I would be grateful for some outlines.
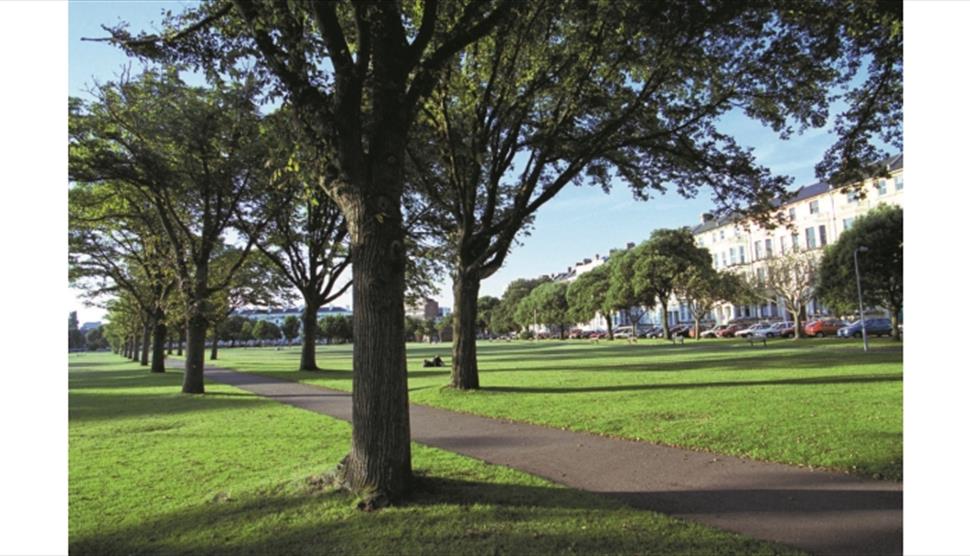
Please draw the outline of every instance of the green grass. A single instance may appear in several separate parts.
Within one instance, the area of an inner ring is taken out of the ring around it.
[[[683,346],[660,341],[642,341],[637,344],[578,341],[551,341],[504,343],[479,342],[479,356],[482,390],[474,392],[458,392],[441,387],[449,381],[449,368],[422,368],[422,360],[439,354],[450,363],[450,346],[411,344],[408,351],[410,401],[452,410],[765,460],[845,471],[861,475],[894,480],[902,480],[902,345],[890,340],[873,340],[871,352],[863,354],[859,341],[830,339],[778,340],[753,347],[742,340],[687,341]],[[351,389],[351,346],[319,347],[317,361],[323,372],[297,372],[299,348],[229,349],[220,351],[220,366],[345,390]]]
[[[350,431],[347,423],[263,399],[233,387],[210,383],[204,396],[179,395],[180,373],[157,375],[111,354],[71,355],[70,378],[69,546],[72,554],[493,554],[497,553],[548,554],[630,553],[645,554],[792,554],[792,550],[628,507],[609,499],[568,489],[519,472],[414,444],[413,463],[420,480],[414,493],[403,505],[372,513],[357,511],[348,495],[318,488],[308,478],[331,469],[348,450]]]

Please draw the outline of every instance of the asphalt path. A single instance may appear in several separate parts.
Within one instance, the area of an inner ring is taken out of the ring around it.
[[[569,487],[618,498],[627,504],[757,538],[785,544],[819,555],[881,555],[902,553],[902,483],[870,480],[849,475],[734,457],[477,416],[410,404],[412,441],[530,473]],[[350,422],[352,414],[351,394],[344,392],[242,372],[207,366],[204,377],[283,403]],[[182,361],[170,360],[171,366],[179,367]]]

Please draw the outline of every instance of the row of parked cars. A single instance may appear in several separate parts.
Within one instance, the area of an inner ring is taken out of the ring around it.
[[[709,338],[718,337],[794,337],[794,324],[790,322],[770,322],[762,321],[757,323],[745,322],[735,322],[723,325],[712,326],[702,331],[700,336]],[[803,336],[814,337],[836,336],[843,337],[862,337],[862,321],[858,320],[851,323],[835,318],[823,318],[808,321],[802,328]],[[889,336],[892,332],[891,320],[887,318],[866,318],[865,323],[866,333],[870,336]]]
[[[720,325],[709,323],[702,323],[700,330],[700,338],[757,337],[794,337],[794,324],[790,322],[740,320]],[[802,327],[803,336],[814,337],[836,336],[841,337],[862,337],[862,324],[859,320],[850,323],[836,318],[822,318],[808,321]],[[892,331],[891,321],[887,318],[866,318],[866,331],[869,336],[890,336]],[[646,324],[637,327],[636,334],[637,338],[663,338],[662,326]],[[671,337],[695,337],[693,324],[684,323],[669,326]],[[607,337],[606,331],[583,331],[575,330],[569,334],[570,338],[602,339]],[[634,329],[630,326],[624,326],[614,329],[614,339],[628,339],[634,337]]]

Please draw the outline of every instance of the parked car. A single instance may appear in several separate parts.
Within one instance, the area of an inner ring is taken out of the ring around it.
[[[836,335],[839,329],[847,326],[847,323],[839,319],[833,318],[826,318],[822,319],[816,319],[808,322],[804,327],[804,331],[807,336],[822,337],[829,335]]]
[[[775,337],[789,337],[794,335],[794,323],[776,322],[765,328],[758,329],[750,335],[758,337],[766,337],[770,338]]]
[[[762,322],[751,325],[750,327],[737,330],[734,334],[735,337],[748,337],[753,335],[761,331],[765,331],[770,328],[773,324],[766,322]]]
[[[693,325],[687,324],[679,324],[670,328],[669,332],[671,337],[687,337],[692,326]]]
[[[876,336],[891,335],[892,331],[891,320],[888,318],[869,318],[865,320],[866,335],[871,336]],[[838,330],[837,335],[841,337],[862,337],[862,320],[860,319]]]
[[[661,329],[655,325],[648,324],[638,328],[638,338],[649,338],[656,337],[655,335],[659,333]]]
[[[711,328],[704,330],[700,333],[701,338],[714,338],[718,337],[718,333],[728,328],[730,325],[723,324],[721,325],[717,325]]]
[[[719,338],[734,337],[736,332],[741,329],[746,327],[739,324],[729,324],[724,328],[716,333]]]

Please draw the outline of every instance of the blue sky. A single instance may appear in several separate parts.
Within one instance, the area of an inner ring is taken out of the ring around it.
[[[538,211],[532,232],[508,256],[504,267],[483,284],[481,294],[499,297],[509,282],[515,279],[559,272],[583,258],[606,254],[612,248],[622,247],[628,242],[641,242],[653,229],[689,225],[699,222],[700,214],[712,208],[708,192],[702,190],[695,199],[685,199],[673,193],[646,202],[636,201],[629,190],[623,186],[615,187],[608,196],[596,187],[571,186]],[[71,95],[86,96],[85,91],[93,82],[113,79],[127,63],[137,70],[138,62],[129,59],[119,50],[105,43],[81,41],[81,37],[101,37],[106,35],[99,25],[112,25],[121,20],[130,22],[132,31],[154,28],[162,20],[161,11],[167,9],[175,12],[194,3],[183,1],[164,2],[70,2],[69,7],[69,86]],[[795,187],[816,182],[813,168],[833,139],[825,130],[812,130],[782,142],[772,131],[740,114],[733,113],[724,118],[722,129],[733,134],[742,145],[752,147],[758,161],[776,173],[793,177]],[[97,308],[85,308],[79,299],[70,310],[77,310],[82,321],[99,319],[104,312]],[[451,284],[445,277],[438,298],[443,306],[452,306]],[[349,294],[336,303],[350,306]]]

